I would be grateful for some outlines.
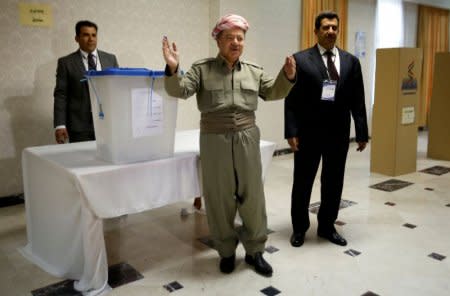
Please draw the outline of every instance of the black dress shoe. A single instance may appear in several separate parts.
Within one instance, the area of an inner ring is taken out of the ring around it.
[[[293,247],[299,247],[303,245],[305,237],[305,234],[303,233],[293,233],[290,238],[290,242]]]
[[[222,257],[220,263],[220,271],[223,273],[229,274],[230,273],[234,270],[235,266],[235,255],[233,254],[232,256],[228,257]]]
[[[262,253],[258,252],[251,256],[247,254],[246,254],[245,258],[245,262],[250,265],[254,267],[256,272],[264,276],[271,277],[273,272],[273,270],[270,264],[264,259]]]
[[[347,245],[347,241],[340,235],[335,231],[331,231],[333,232],[327,233],[318,232],[318,236],[326,239],[333,243],[341,246],[345,246]]]

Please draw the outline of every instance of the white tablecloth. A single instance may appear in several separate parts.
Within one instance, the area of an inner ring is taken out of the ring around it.
[[[88,142],[27,148],[23,152],[22,159],[27,226],[28,243],[21,251],[23,255],[46,271],[55,276],[77,280],[74,287],[85,295],[99,295],[109,290],[107,283],[108,269],[103,231],[103,219],[139,212],[159,207],[185,199],[201,196],[201,192],[198,172],[199,130],[176,132],[175,143],[175,153],[172,158],[121,165],[112,164],[97,159],[95,142]],[[275,147],[274,143],[261,141],[261,153],[264,175],[270,163]]]

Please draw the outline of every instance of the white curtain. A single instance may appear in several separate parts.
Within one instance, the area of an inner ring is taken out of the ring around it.
[[[375,48],[389,48],[404,47],[404,26],[403,5],[402,0],[378,0],[377,3],[376,17],[376,21]]]
[[[372,77],[373,80],[371,94],[372,102],[373,107],[375,96],[375,89],[376,53],[376,48],[389,48],[404,47],[404,24],[403,5],[402,0],[377,0],[376,10],[375,31],[375,39],[373,53],[374,60]]]

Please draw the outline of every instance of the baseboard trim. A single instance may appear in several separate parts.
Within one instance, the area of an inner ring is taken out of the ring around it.
[[[292,153],[292,150],[289,148],[284,148],[282,149],[278,149],[274,151],[273,156],[276,157],[274,156],[279,156],[288,154]],[[350,142],[356,142],[355,139],[355,137],[351,137],[350,140]]]
[[[18,204],[23,204],[24,202],[24,195],[22,194],[18,194],[16,195],[7,196],[3,197],[0,197],[0,208],[17,205]]]
[[[274,151],[273,156],[279,156],[292,153],[292,150],[289,148],[286,148],[282,149],[278,149]]]

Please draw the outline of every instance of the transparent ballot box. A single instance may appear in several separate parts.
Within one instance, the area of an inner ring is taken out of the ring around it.
[[[169,97],[164,88],[164,72],[140,68],[111,68],[101,71],[88,71],[86,77],[88,81],[97,146],[97,157],[103,160],[118,164],[135,162],[165,158],[173,156],[177,109],[177,98]]]

